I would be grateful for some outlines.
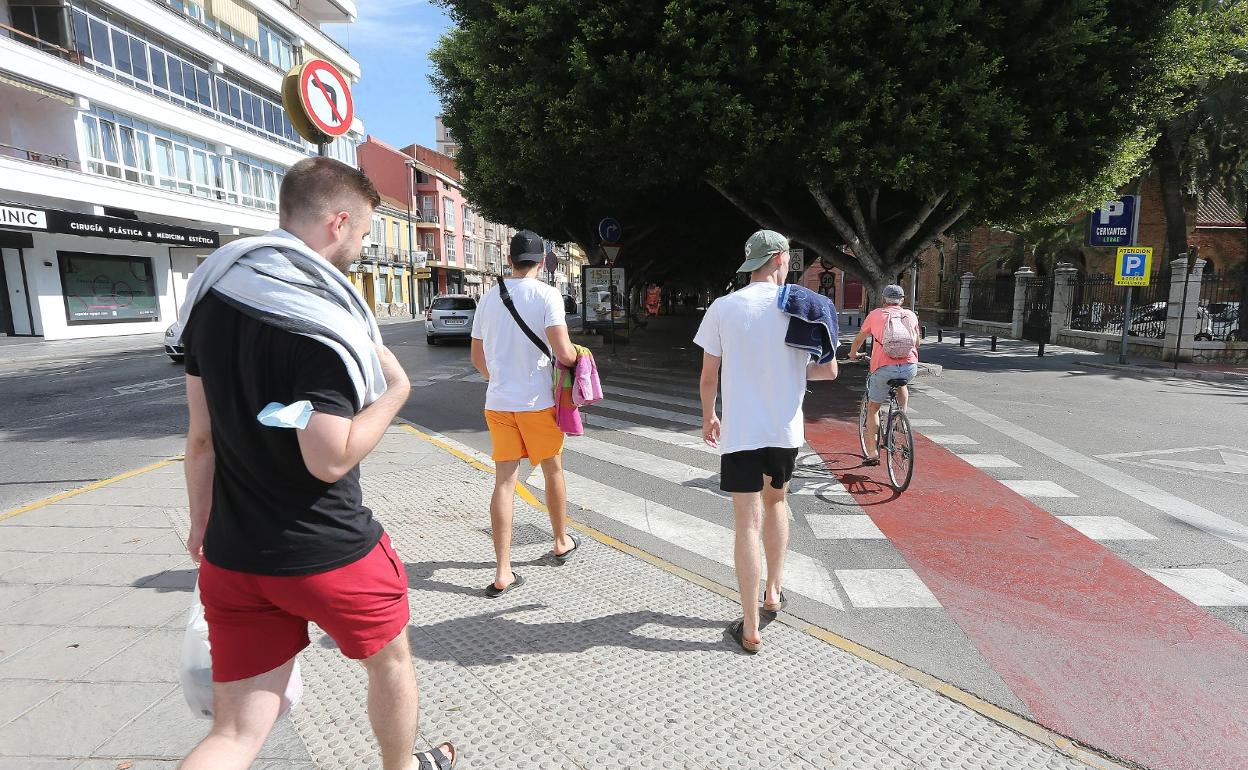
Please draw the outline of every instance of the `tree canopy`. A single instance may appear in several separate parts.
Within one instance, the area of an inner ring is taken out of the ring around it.
[[[1229,68],[1234,24],[1197,24],[1201,4],[1192,0],[616,0],[530,0],[507,4],[482,0],[444,0],[456,25],[433,54],[446,123],[463,147],[458,158],[470,198],[491,217],[585,237],[589,223],[608,213],[642,226],[722,232],[719,221],[696,225],[680,215],[681,201],[706,211],[705,195],[712,190],[758,225],[775,228],[879,288],[905,269],[934,237],[956,226],[1060,219],[1076,208],[1104,200],[1140,169],[1140,160],[1153,145],[1159,116],[1180,109],[1193,80]],[[739,247],[716,257],[728,264],[741,257]]]

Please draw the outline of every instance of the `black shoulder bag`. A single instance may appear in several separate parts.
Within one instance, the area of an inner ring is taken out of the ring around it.
[[[553,357],[546,345],[527,324],[521,317],[507,288],[505,278],[500,278],[498,283],[501,298],[506,307],[520,328],[534,345],[544,354],[551,357],[553,362]]]

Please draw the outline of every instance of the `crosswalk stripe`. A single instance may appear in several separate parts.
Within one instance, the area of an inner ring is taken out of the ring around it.
[[[677,431],[665,430],[587,412],[582,412],[582,420],[585,425],[604,428],[630,434],[684,448],[719,456],[719,451],[707,445],[701,438]]]
[[[614,395],[661,403],[688,407],[701,410],[701,400],[685,398],[649,391],[612,385],[607,387],[605,395],[609,398]]]
[[[719,497],[726,496],[719,489],[719,474],[714,472],[623,446],[602,441],[586,436],[570,439],[565,445],[565,450],[616,465],[684,487],[694,489]],[[795,477],[790,485],[789,494],[811,496],[824,494],[831,495],[845,495],[849,494],[839,482],[832,478]]]
[[[1022,467],[1016,462],[1000,454],[960,453],[957,456],[972,466],[978,468],[1009,468]]]
[[[888,539],[868,515],[836,514],[807,514],[806,519],[816,539]]]
[[[604,383],[612,382],[619,378],[640,379],[644,381],[652,381],[693,388],[697,387],[698,378],[687,375],[673,374],[666,371],[662,372],[650,370],[639,370],[634,368],[626,371],[615,371],[607,370],[602,373]]]
[[[614,402],[608,400],[599,402],[592,407],[593,410],[603,409],[620,412],[631,415],[637,415],[651,417],[657,419],[680,424],[701,427],[703,422],[700,417],[687,413],[676,412],[632,403]]]
[[[1001,483],[1020,495],[1028,497],[1063,498],[1075,498],[1076,494],[1053,482],[1045,480],[1000,480]]]
[[[928,435],[927,438],[941,445],[977,445],[979,442],[965,435],[959,434],[943,434],[939,435]]]
[[[1057,516],[1057,518],[1091,539],[1101,541],[1126,540],[1156,540],[1156,537],[1119,517],[1114,516],[1078,515]]]
[[[939,601],[912,569],[847,569],[834,571],[853,606],[860,608],[910,608],[941,607]]]
[[[912,426],[917,428],[924,427],[943,427],[943,423],[937,420],[929,418],[910,418],[910,422]]]
[[[1164,568],[1162,569],[1144,569],[1146,573],[1198,606],[1248,606],[1248,585],[1234,579],[1219,570],[1211,568]]]
[[[594,512],[637,530],[648,533],[684,550],[733,569],[734,533],[731,529],[614,488],[565,470],[565,477],[570,499]],[[839,610],[845,609],[831,574],[818,560],[791,550],[785,556],[784,583],[786,589]],[[541,473],[534,473],[528,484],[541,489],[545,483]]]

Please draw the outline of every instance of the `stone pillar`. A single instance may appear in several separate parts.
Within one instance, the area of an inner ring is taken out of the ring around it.
[[[1195,335],[1200,331],[1198,314],[1203,272],[1207,260],[1197,259],[1191,274],[1187,274],[1187,258],[1184,256],[1171,262],[1171,274],[1165,338],[1162,359],[1174,362],[1176,354],[1180,362],[1191,361]],[[1180,319],[1182,319],[1182,339],[1179,338]],[[1186,306],[1184,302],[1184,289],[1186,281]]]
[[[1074,285],[1078,272],[1074,266],[1068,263],[1059,263],[1054,270],[1054,293],[1051,307],[1050,330],[1049,343],[1056,343],[1058,334],[1068,325],[1071,313],[1071,307],[1074,301]]]
[[[971,294],[971,288],[975,277],[974,273],[968,272],[961,276],[961,282],[959,300],[958,320],[960,325],[970,316]]]
[[[1014,339],[1021,339],[1023,334],[1023,328],[1026,310],[1026,297],[1028,282],[1036,276],[1034,270],[1028,266],[1023,266],[1016,271],[1014,275],[1015,279],[1011,331],[1010,336]]]

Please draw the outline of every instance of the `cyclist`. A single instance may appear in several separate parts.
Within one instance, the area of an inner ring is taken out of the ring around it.
[[[883,402],[887,400],[889,391],[888,381],[896,379],[913,380],[917,373],[919,334],[918,318],[913,311],[901,307],[905,297],[903,287],[892,283],[883,289],[881,305],[868,314],[852,343],[849,355],[850,361],[863,357],[859,350],[869,335],[874,341],[870,361],[870,374],[867,381],[868,404],[866,436],[878,436],[879,411]],[[868,454],[864,461],[865,466],[877,466],[880,461],[876,445],[872,440],[868,445]],[[897,392],[898,405],[904,412],[908,403],[908,388],[902,385]]]

